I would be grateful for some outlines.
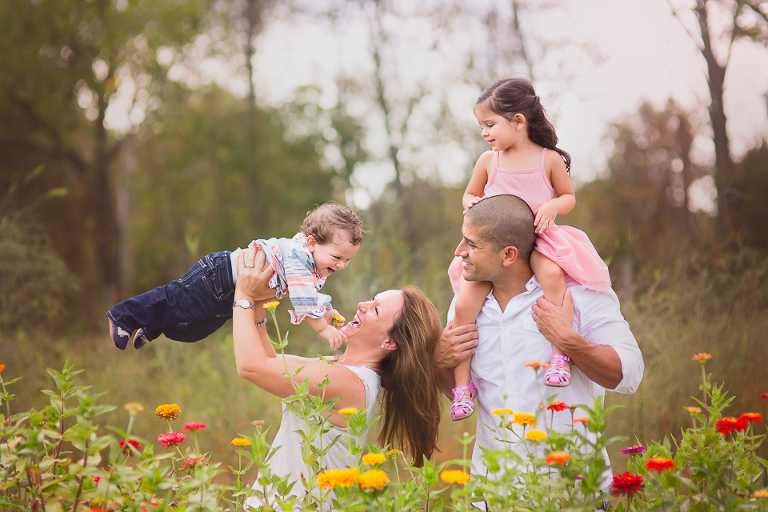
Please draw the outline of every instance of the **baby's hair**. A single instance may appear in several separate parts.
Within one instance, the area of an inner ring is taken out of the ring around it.
[[[325,245],[333,242],[336,234],[341,231],[347,235],[352,245],[359,246],[362,242],[365,227],[362,221],[355,211],[348,207],[331,203],[327,203],[317,207],[313,210],[308,212],[301,227],[301,231],[304,235],[313,237],[318,244]]]
[[[524,78],[505,78],[497,81],[483,91],[476,104],[510,121],[514,119],[515,114],[520,113],[525,117],[528,127],[528,136],[532,141],[541,146],[559,153],[565,162],[567,171],[570,175],[571,159],[569,154],[563,150],[556,147],[558,140],[554,126],[548,118],[539,98],[536,94],[530,81]]]

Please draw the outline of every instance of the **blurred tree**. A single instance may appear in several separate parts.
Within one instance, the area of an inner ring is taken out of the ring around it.
[[[127,102],[131,121],[137,124],[156,107],[165,83],[165,69],[157,63],[156,53],[163,48],[183,54],[183,47],[201,30],[205,1],[182,0],[171,3],[154,0],[125,1],[99,0],[84,2],[73,0],[19,0],[0,4],[0,104],[0,150],[4,156],[0,168],[0,186],[8,187],[11,180],[42,163],[46,164],[50,181],[46,185],[67,185],[71,193],[57,213],[46,212],[45,224],[58,250],[74,270],[86,277],[94,267],[98,276],[85,281],[93,288],[104,290],[103,302],[109,302],[116,297],[121,284],[118,263],[118,245],[120,230],[115,211],[113,167],[122,145],[109,130],[106,112],[121,101]]]
[[[664,110],[657,110],[647,102],[630,119],[612,125],[609,133],[614,149],[608,160],[607,176],[584,185],[576,194],[581,205],[566,218],[577,225],[584,226],[603,258],[614,263],[611,268],[614,274],[615,285],[627,292],[633,281],[632,268],[649,264],[653,266],[678,257],[681,245],[694,236],[699,225],[690,207],[689,193],[692,182],[705,175],[705,170],[693,163],[690,154],[696,130],[691,119],[691,114],[670,99]]]
[[[668,0],[674,14],[678,17],[706,61],[710,100],[709,112],[715,149],[715,182],[718,193],[718,218],[721,237],[734,242],[739,232],[741,199],[738,192],[741,187],[741,177],[733,161],[726,125],[727,121],[724,105],[724,93],[727,68],[736,41],[745,40],[764,46],[768,45],[768,4],[760,0],[695,0],[690,10],[695,16],[695,25],[682,15],[674,5]]]
[[[768,204],[765,199],[768,195],[768,147],[764,140],[762,145],[748,152],[737,165],[738,173],[743,176],[741,195],[742,199],[741,222],[744,244],[753,247],[768,251],[768,232],[765,222],[768,217]]]
[[[134,269],[131,293],[140,292],[176,278],[201,256],[210,252],[245,247],[253,238],[290,237],[297,232],[307,211],[333,198],[335,170],[322,164],[317,150],[320,135],[313,131],[303,134],[292,133],[284,124],[281,112],[256,108],[254,120],[251,109],[240,100],[213,86],[193,91],[177,87],[177,95],[169,96],[155,115],[154,122],[139,133],[133,150],[138,170],[126,184],[134,199],[130,205]]]

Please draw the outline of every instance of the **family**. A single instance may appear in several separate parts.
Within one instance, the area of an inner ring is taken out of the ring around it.
[[[608,390],[633,394],[643,378],[644,360],[611,286],[607,268],[584,232],[554,223],[556,216],[570,212],[576,201],[569,178],[570,155],[557,147],[558,138],[529,80],[512,77],[494,82],[479,98],[473,110],[490,149],[479,157],[463,198],[462,237],[448,272],[455,293],[445,329],[433,304],[420,289],[412,286],[377,293],[370,301],[359,303],[355,315],[347,322],[319,290],[330,275],[346,268],[361,246],[365,227],[353,209],[328,203],[309,212],[299,232],[291,239],[256,239],[247,248],[208,254],[176,281],[124,301],[107,312],[111,340],[122,350],[131,342],[138,349],[162,335],[184,343],[202,340],[233,318],[235,362],[240,376],[281,399],[295,394],[286,371],[302,370],[293,378],[314,385],[328,378],[324,399],[338,399],[327,418],[332,427],[323,445],[346,431],[344,408],[368,409],[369,421],[377,401],[383,405],[379,445],[404,448],[418,467],[436,451],[443,395],[451,400],[451,418],[457,422],[478,413],[472,472],[486,474],[481,452],[501,435],[514,442],[513,432],[495,433],[488,428],[498,422],[491,412],[501,408],[533,413],[540,403],[540,383],[545,399],[554,395],[567,404],[591,404]],[[344,353],[334,358],[310,359],[292,355],[279,359],[267,336],[265,303],[286,296],[292,302],[291,322],[306,321],[335,349],[346,343]],[[294,480],[293,495],[305,494],[299,476],[305,468],[300,448],[304,424],[284,406],[281,425],[273,443],[272,472]],[[324,459],[327,469],[345,469],[352,464],[345,444],[336,443]],[[541,383],[525,364],[534,361],[551,361]],[[550,430],[570,430],[570,421],[553,421]],[[519,442],[508,445],[523,450]]]

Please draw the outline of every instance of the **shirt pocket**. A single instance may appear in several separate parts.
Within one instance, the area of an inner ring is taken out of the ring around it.
[[[530,356],[531,360],[540,360],[548,363],[552,353],[552,345],[539,331],[536,323],[530,315],[523,319],[523,327],[527,351]]]

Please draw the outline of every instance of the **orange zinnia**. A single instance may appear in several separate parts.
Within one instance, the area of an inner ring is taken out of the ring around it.
[[[564,465],[566,462],[571,461],[570,455],[564,452],[560,451],[549,452],[544,462],[549,465],[554,464]]]
[[[646,463],[646,469],[660,471],[670,469],[670,470],[675,468],[675,464],[672,460],[662,457],[656,457],[654,458],[650,458]]]
[[[548,364],[538,360],[530,362],[524,364],[525,367],[530,367],[534,369],[534,370],[538,370],[539,368],[548,369],[549,365]]]
[[[704,361],[708,360],[712,358],[712,355],[707,353],[698,353],[693,356],[692,360],[697,361]]]

